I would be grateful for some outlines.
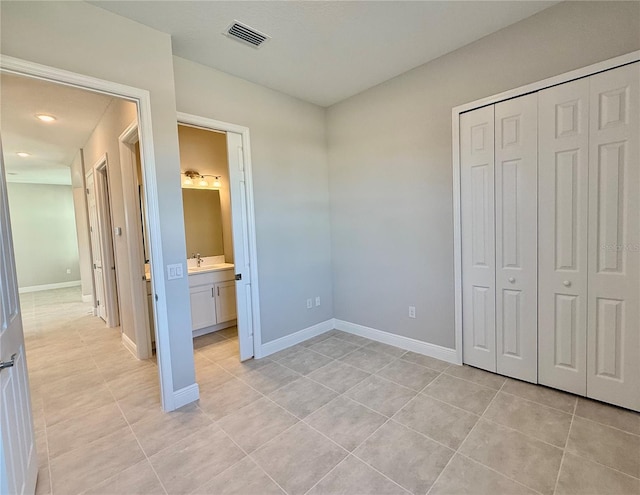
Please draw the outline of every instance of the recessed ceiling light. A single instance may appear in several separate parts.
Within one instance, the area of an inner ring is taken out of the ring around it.
[[[51,115],[45,114],[37,114],[36,117],[40,120],[44,122],[52,122],[56,120],[56,117]]]
[[[31,156],[31,154],[27,152],[17,152],[16,154],[21,157],[24,158]]]

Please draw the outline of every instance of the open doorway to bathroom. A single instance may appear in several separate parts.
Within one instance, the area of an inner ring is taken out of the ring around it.
[[[196,378],[200,387],[200,407],[207,409],[210,405],[214,414],[219,406],[216,395],[223,383],[232,377],[260,365],[252,357],[261,357],[255,237],[249,154],[248,129],[191,115],[179,114],[178,133],[179,138],[186,242],[187,249]]]

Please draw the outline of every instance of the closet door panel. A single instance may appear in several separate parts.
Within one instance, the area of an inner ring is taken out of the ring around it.
[[[498,373],[532,382],[537,382],[537,154],[537,93],[495,104],[495,169],[496,289],[496,356]]]
[[[539,191],[538,216],[539,254],[538,307],[539,329],[538,333],[539,361],[538,375],[539,383],[582,395],[586,395],[587,266],[589,103],[589,79],[582,79],[544,90],[539,93],[538,145],[539,167]]]
[[[463,114],[460,120],[461,197],[463,314],[463,362],[490,371],[496,372],[495,339],[495,268],[494,191],[494,107],[490,106]]]
[[[590,225],[589,237],[587,376],[587,396],[640,411],[640,140],[640,62],[619,68],[590,77],[589,209]]]

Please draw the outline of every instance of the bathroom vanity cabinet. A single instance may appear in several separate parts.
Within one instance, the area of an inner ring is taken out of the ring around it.
[[[189,274],[190,301],[191,305],[192,327],[194,334],[201,335],[235,325],[236,315],[235,275],[233,268],[205,271],[201,271]]]

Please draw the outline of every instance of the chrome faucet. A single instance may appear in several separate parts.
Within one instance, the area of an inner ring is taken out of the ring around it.
[[[197,266],[198,268],[201,267],[202,259],[200,253],[195,253],[197,254],[193,257],[197,259]]]

